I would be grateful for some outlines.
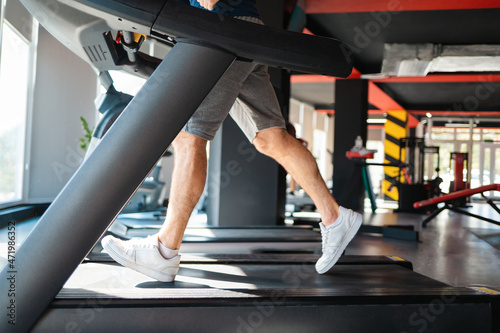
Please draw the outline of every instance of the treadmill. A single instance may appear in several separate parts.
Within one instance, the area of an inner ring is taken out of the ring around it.
[[[100,72],[114,68],[152,75],[104,137],[101,143],[80,168],[44,214],[23,244],[17,249],[15,261],[3,268],[0,274],[0,305],[11,317],[0,322],[1,332],[42,332],[61,331],[84,332],[230,332],[324,332],[328,330],[388,332],[413,331],[498,332],[498,296],[494,290],[452,287],[413,272],[405,261],[396,257],[344,257],[331,271],[323,275],[315,274],[314,267],[318,254],[253,254],[233,256],[212,255],[188,256],[182,261],[177,281],[168,285],[151,280],[113,263],[87,262],[82,261],[166,150],[171,142],[217,81],[236,58],[250,59],[263,64],[311,73],[347,77],[353,68],[346,57],[347,46],[337,40],[293,33],[240,21],[190,7],[172,0],[70,0],[50,1],[20,0],[47,30]],[[133,32],[175,45],[160,64],[133,49],[132,39],[139,44]],[[116,43],[114,31],[121,31],[130,38],[126,49]],[[120,157],[126,151],[135,158],[124,161]]]

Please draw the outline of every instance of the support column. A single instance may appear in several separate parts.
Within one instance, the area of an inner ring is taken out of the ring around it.
[[[280,188],[278,180],[280,166],[272,159],[257,152],[231,117],[227,117],[210,146],[209,171],[207,182],[208,191],[207,206],[208,224],[214,226],[223,226],[276,225],[283,222],[277,211],[279,199],[278,192]]]
[[[403,138],[408,137],[408,112],[404,110],[396,110],[394,111],[388,111],[384,128],[385,132],[385,139],[384,144],[385,156],[384,163],[392,163],[397,164],[400,162],[406,162],[406,149],[400,149],[400,139]],[[382,185],[382,189],[385,200],[390,200],[399,201],[400,196],[399,189],[399,183],[405,183],[404,177],[399,167],[386,167],[383,168],[385,176]]]
[[[364,197],[365,195],[363,183],[361,166],[346,158],[346,152],[354,146],[356,137],[360,135],[365,145],[367,138],[368,91],[368,81],[360,79],[354,79],[350,80],[337,80],[335,87],[335,123],[333,163],[334,167],[333,176],[333,195],[340,205],[358,211],[362,211],[364,207]]]
[[[218,49],[186,43],[178,43],[167,56],[106,134],[101,143],[74,175],[39,221],[29,236],[15,254],[15,260],[4,267],[0,274],[0,307],[5,310],[14,305],[14,325],[9,324],[5,317],[0,322],[0,332],[27,332],[58,293],[66,281],[98,240],[135,191],[212,88],[234,60],[235,56]],[[12,285],[15,289],[15,297],[8,296]]]

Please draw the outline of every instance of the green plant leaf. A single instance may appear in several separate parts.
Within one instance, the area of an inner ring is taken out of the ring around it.
[[[93,130],[90,130],[88,123],[84,118],[80,116],[80,120],[82,124],[82,128],[84,132],[84,138],[80,138],[79,140],[81,143],[80,147],[82,148],[80,149],[86,150],[88,147],[92,138]]]

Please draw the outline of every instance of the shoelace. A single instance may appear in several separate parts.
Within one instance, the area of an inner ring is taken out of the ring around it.
[[[328,242],[331,229],[332,228],[323,228],[325,229],[321,229],[322,239],[322,252],[325,253],[326,245]]]
[[[125,249],[127,254],[131,254],[135,248],[139,247],[140,248],[154,248],[154,240],[151,239],[154,237],[158,237],[155,235],[151,235],[145,238],[133,239],[132,239],[126,242],[126,247]]]

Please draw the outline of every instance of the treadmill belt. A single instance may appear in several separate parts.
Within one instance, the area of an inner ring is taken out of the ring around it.
[[[469,288],[453,287],[414,272],[400,264],[398,257],[380,257],[346,256],[326,274],[318,275],[314,268],[314,258],[310,255],[276,255],[269,256],[261,255],[241,256],[232,259],[228,256],[218,255],[189,255],[183,260],[175,283],[162,283],[114,263],[81,263],[32,332],[57,331],[72,323],[82,332],[138,332],[327,332],[335,328],[342,332],[409,332],[424,328],[420,323],[435,332],[491,332],[493,319],[492,312],[493,297]],[[432,321],[420,321],[423,312],[432,315]]]
[[[408,294],[432,292],[449,287],[444,284],[413,272],[397,265],[337,265],[329,273],[322,275],[317,274],[313,265],[261,264],[182,264],[174,283],[162,283],[116,264],[104,264],[88,263],[81,265],[56,298],[59,299],[88,297],[92,298],[149,299],[163,299],[190,298],[245,297],[252,298],[258,295],[263,295],[277,289],[285,289],[295,296],[315,295],[334,296]]]
[[[78,298],[87,296],[95,298],[106,297],[128,299],[147,298],[154,294],[155,299],[169,299],[184,295],[195,297],[207,294],[207,289],[211,289],[208,293],[214,297],[223,289],[227,298],[227,291],[252,290],[252,294],[269,292],[275,289],[285,289],[295,291],[300,287],[302,293],[318,295],[341,296],[364,295],[411,294],[416,292],[420,294],[448,288],[450,286],[414,272],[403,265],[405,261],[393,259],[398,257],[368,256],[344,256],[327,274],[318,275],[313,267],[319,255],[276,255],[244,255],[234,256],[214,255],[188,255],[183,257],[180,270],[174,283],[161,283],[115,263],[85,263],[80,265],[59,294],[57,299]]]

